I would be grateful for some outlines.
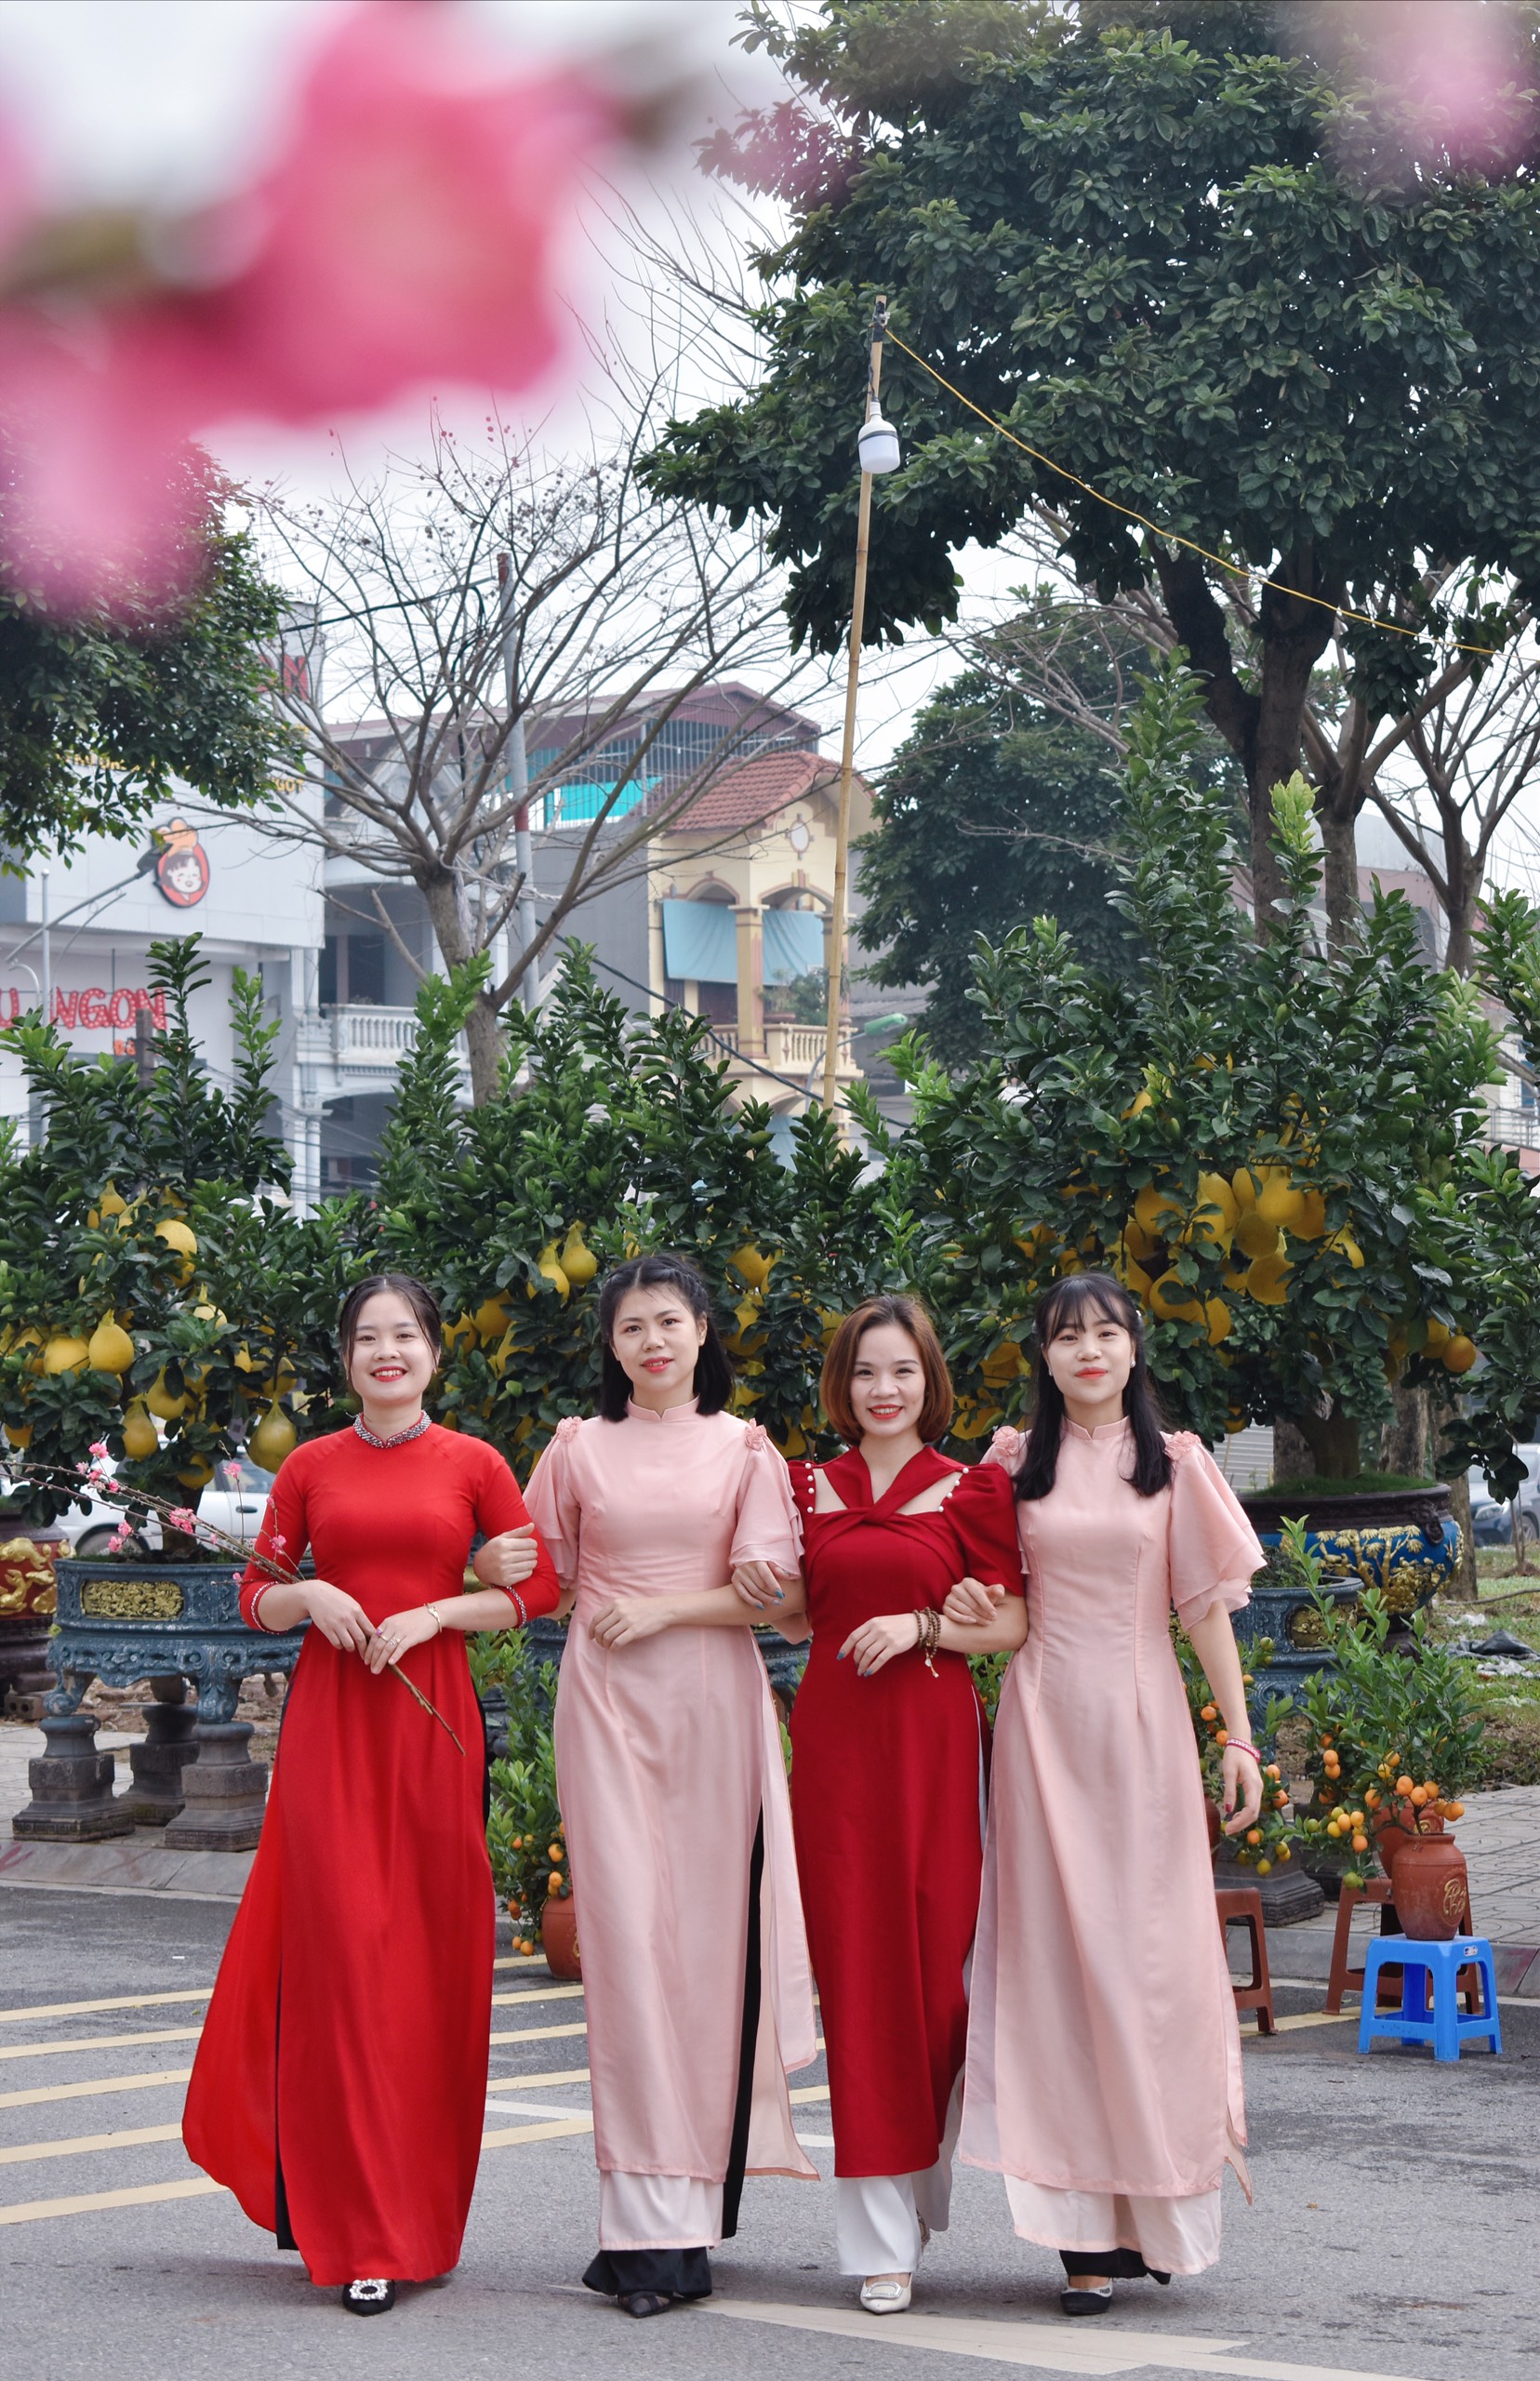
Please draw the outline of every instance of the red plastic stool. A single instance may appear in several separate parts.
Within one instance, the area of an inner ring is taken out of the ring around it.
[[[1362,1993],[1365,1970],[1349,1966],[1351,1914],[1358,1904],[1384,1905],[1392,1901],[1391,1882],[1385,1877],[1368,1880],[1362,1887],[1343,1885],[1340,1892],[1325,2002],[1325,2015],[1339,2015],[1346,1992]],[[1480,1976],[1474,1965],[1461,1971],[1460,1983],[1467,2012],[1473,2014],[1480,2008]],[[1399,1983],[1387,1982],[1382,1995],[1386,2006],[1400,2008],[1401,1989]]]
[[[1234,1985],[1235,2004],[1238,2015],[1255,2012],[1260,2034],[1271,2035],[1277,2032],[1271,1989],[1261,1895],[1255,1887],[1215,1886],[1215,1903],[1223,1937],[1228,1944],[1228,1928],[1233,1923],[1246,1926],[1250,1935],[1252,1973],[1248,1981]]]

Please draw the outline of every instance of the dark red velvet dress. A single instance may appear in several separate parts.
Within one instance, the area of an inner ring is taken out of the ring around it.
[[[816,1514],[812,1466],[791,1465],[803,1526],[812,1652],[793,1709],[791,1792],[799,1871],[828,2058],[838,2175],[906,2175],[936,2163],[967,2038],[964,1967],[977,1923],[982,1852],[981,1788],[987,1725],[963,1655],[937,1652],[934,1676],[918,1651],[898,1655],[870,1679],[837,1656],[850,1632],[870,1617],[941,1604],[964,1575],[1020,1594],[1022,1580],[1012,1482],[998,1467],[963,1468],[928,1448],[913,1458],[876,1503],[864,1457],[853,1450],[822,1469],[846,1510]],[[960,1475],[944,1506],[908,1516],[898,1509],[949,1474]]]
[[[192,2160],[231,2188],[250,2218],[301,2253],[313,2282],[340,2285],[363,2276],[422,2281],[457,2263],[484,2133],[495,1906],[483,1824],[484,1736],[462,1632],[448,1630],[405,1654],[401,1665],[457,1732],[465,1756],[389,1671],[377,1676],[311,1628],[293,1674],[260,1843],[217,1981],[188,2093],[183,2136]],[[486,1443],[436,1427],[396,1447],[371,1446],[351,1430],[301,1445],[283,1464],[258,1543],[297,1563],[308,1544],[320,1576],[352,1593],[376,1623],[410,1605],[458,1596],[475,1529],[494,1536],[528,1519],[508,1463]],[[555,1609],[558,1583],[543,1547],[537,1571],[519,1591],[530,1615]],[[270,1576],[252,1564],[241,1587],[244,1617]]]

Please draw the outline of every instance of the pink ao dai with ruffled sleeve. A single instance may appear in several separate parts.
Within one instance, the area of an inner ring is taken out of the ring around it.
[[[1214,1885],[1196,1743],[1168,1622],[1243,1607],[1263,1552],[1238,1501],[1200,1441],[1187,1434],[1171,1437],[1172,1486],[1147,1499],[1130,1485],[1131,1430],[1124,1420],[1093,1433],[1066,1423],[1053,1491],[1016,1507],[1028,1584],[1029,1636],[1007,1672],[997,1718],[967,2055],[962,2160],[1002,2173],[1017,2233],[1057,2250],[1135,2249],[1151,2268],[1194,2273],[1218,2256],[1220,2181],[1227,2160],[1243,2173],[1244,2122],[1239,2035]],[[988,1459],[1016,1468],[1023,1442],[1011,1430],[1000,1433]]]
[[[759,1929],[762,1989],[746,2171],[817,2177],[795,2136],[785,2072],[816,2057],[816,2028],[780,1736],[763,1661],[747,1628],[677,1628],[609,1652],[591,1637],[591,1620],[613,1597],[701,1593],[727,1585],[735,1563],[757,1559],[796,1571],[801,1532],[786,1467],[762,1427],[724,1413],[703,1417],[693,1403],[659,1414],[631,1405],[624,1420],[564,1420],[526,1490],[527,1506],[575,1602],[553,1719],[558,1785],[572,1868],[586,1999],[604,2249],[709,2246],[721,2235],[722,2186],[728,2170],[743,2024],[751,1849],[763,1819],[763,1862]]]

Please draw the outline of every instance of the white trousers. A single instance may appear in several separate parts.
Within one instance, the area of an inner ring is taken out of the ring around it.
[[[961,2120],[962,2081],[960,2077],[949,2108],[946,2129],[936,2162],[929,2168],[899,2176],[836,2177],[836,2246],[841,2272],[865,2277],[880,2273],[915,2272],[923,2248],[922,2223],[929,2233],[944,2232],[949,2227],[953,2156]]]
[[[721,2242],[724,2187],[697,2177],[629,2174],[600,2170],[600,2248],[608,2251],[717,2247]]]
[[[1215,2265],[1220,2250],[1221,2196],[1219,2189],[1177,2199],[1061,2190],[1007,2175],[1003,2178],[1014,2226],[1018,2236],[1064,2252],[1107,2250],[1117,2246],[1135,2251],[1155,2269],[1190,2276]],[[1088,2255],[1084,2270],[1095,2270],[1094,2255]]]

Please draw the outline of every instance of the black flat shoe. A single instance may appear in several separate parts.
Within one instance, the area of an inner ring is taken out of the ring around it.
[[[341,2302],[344,2308],[359,2316],[370,2316],[393,2309],[396,2298],[396,2286],[393,2281],[378,2279],[361,2279],[349,2283],[341,2292]]]
[[[1113,2301],[1112,2284],[1109,2282],[1095,2290],[1066,2288],[1060,2292],[1061,2309],[1068,2316],[1075,2317],[1101,2315],[1110,2310]]]
[[[1171,2273],[1147,2268],[1147,2277],[1161,2286],[1165,2287],[1169,2286],[1172,2279]]]
[[[668,2310],[675,2303],[671,2295],[657,2292],[636,2291],[619,2295],[617,2305],[631,2317],[639,2319],[650,2318]]]

